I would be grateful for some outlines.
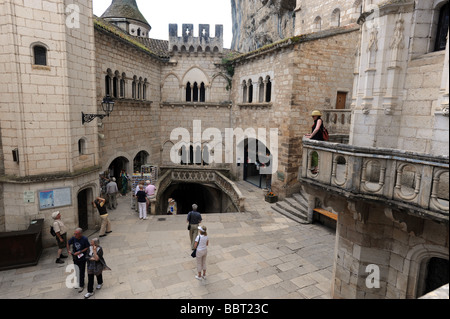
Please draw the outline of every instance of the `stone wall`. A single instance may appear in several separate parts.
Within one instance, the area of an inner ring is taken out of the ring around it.
[[[220,144],[226,128],[231,127],[230,92],[227,88],[228,84],[227,75],[221,66],[223,54],[216,52],[189,52],[173,51],[169,64],[163,65],[161,73],[161,93],[162,97],[160,110],[159,125],[161,134],[159,146],[161,151],[160,161],[162,165],[176,165],[180,163],[173,163],[170,158],[170,151],[179,138],[171,139],[171,132],[177,128],[186,129],[189,133],[191,142],[194,142],[193,129],[194,121],[200,121],[201,129],[201,135],[207,128],[217,128],[221,133]],[[196,83],[200,86],[202,82],[205,86],[205,102],[186,100],[186,89],[188,81],[192,87]],[[201,141],[203,147],[214,138],[207,136],[200,136],[196,141]],[[210,145],[211,149],[216,145]],[[224,162],[224,156],[221,161]]]
[[[352,23],[356,23],[361,13],[362,1],[336,0],[315,1],[313,0],[297,0],[297,6],[295,10],[295,34],[303,34],[337,27],[347,25]]]
[[[249,58],[236,59],[235,74],[233,78],[233,127],[250,128],[265,128],[268,133],[271,128],[279,129],[278,172],[272,178],[274,190],[282,197],[288,196],[298,190],[298,171],[301,164],[302,149],[301,142],[303,135],[310,133],[313,123],[310,115],[312,111],[317,109],[321,110],[334,108],[338,91],[348,92],[348,100],[351,100],[354,61],[352,57],[355,46],[358,42],[358,27],[351,28],[339,28],[334,31],[326,31],[318,34],[311,38],[305,38],[296,44],[266,52],[262,50],[253,54],[248,54]],[[240,103],[242,99],[243,82],[251,79],[253,83],[258,83],[259,76],[265,78],[268,74],[272,83],[272,99],[270,103],[258,103],[257,92],[253,103]],[[236,171],[235,174],[242,177],[242,172]]]
[[[436,37],[439,9],[446,1],[419,1],[411,2],[395,1],[393,2],[383,2],[375,11],[373,18],[362,24],[361,44],[357,58],[358,68],[355,72],[355,93],[354,110],[350,138],[350,144],[361,146],[393,148],[436,155],[448,155],[448,107],[448,75],[448,63],[445,58],[448,54],[448,44],[445,51],[434,52],[434,42]]]
[[[55,0],[18,2],[14,1],[4,1],[0,4],[3,17],[0,27],[2,32],[2,45],[0,56],[0,67],[4,72],[2,76],[0,111],[2,115],[0,119],[4,172],[2,191],[4,211],[4,231],[28,229],[30,219],[44,217],[48,225],[51,213],[39,210],[38,191],[56,187],[71,187],[72,204],[64,209],[70,220],[77,220],[77,190],[88,186],[95,190],[98,180],[98,173],[92,173],[98,164],[97,126],[82,126],[81,111],[92,113],[96,110],[94,72],[94,49],[92,15],[92,2],[87,0],[78,1],[74,10],[72,1]],[[46,63],[35,63],[34,49],[36,45],[45,48]],[[35,202],[24,203],[24,191],[34,192]],[[79,19],[79,25],[67,19],[67,14],[74,11],[78,13],[75,20]],[[78,142],[81,138],[86,142],[84,155],[79,153]],[[14,161],[12,150],[18,149],[19,160]]]
[[[425,269],[424,268],[428,260],[433,257],[448,259],[448,225],[442,224],[429,220],[411,216],[404,212],[394,211],[387,212],[385,207],[372,205],[366,202],[349,203],[339,211],[335,257],[334,279],[332,293],[334,298],[376,299],[381,298],[394,299],[417,298],[422,295]],[[373,285],[372,276],[379,274],[379,287]]]
[[[95,34],[96,52],[96,67],[95,72],[97,89],[96,94],[98,106],[97,113],[103,113],[99,105],[106,93],[105,78],[110,71],[112,85],[113,77],[117,75],[118,84],[121,79],[125,79],[125,95],[116,99],[113,113],[108,117],[97,122],[103,124],[99,128],[99,136],[100,162],[103,171],[107,169],[114,159],[118,157],[124,157],[128,160],[127,172],[131,173],[133,169],[133,161],[136,155],[141,151],[148,153],[148,164],[159,164],[159,130],[160,110],[159,106],[160,96],[160,81],[161,65],[159,61],[140,49],[114,35],[110,34],[102,29],[96,28]],[[141,77],[142,83],[147,82],[146,97],[144,101],[142,94],[138,100],[136,95],[133,99],[132,86],[134,76],[138,81]],[[88,125],[97,126],[96,120]]]

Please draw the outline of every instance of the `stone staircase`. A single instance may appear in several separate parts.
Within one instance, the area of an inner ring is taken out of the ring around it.
[[[292,197],[287,198],[283,201],[280,201],[276,203],[271,205],[272,210],[285,216],[293,220],[302,224],[309,224],[307,216],[308,216],[308,201],[302,193],[297,193],[292,195]]]

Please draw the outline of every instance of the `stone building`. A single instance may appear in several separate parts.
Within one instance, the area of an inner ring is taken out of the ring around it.
[[[84,210],[85,222],[93,228],[96,223],[92,210],[87,204],[98,192],[98,173],[100,164],[97,126],[82,126],[81,112],[97,113],[95,73],[95,51],[91,1],[78,1],[76,8],[68,1],[50,0],[46,1],[3,1],[0,5],[2,15],[0,65],[2,76],[0,111],[1,145],[1,188],[0,229],[4,231],[25,230],[33,219],[44,219],[48,225],[51,219],[52,207],[57,206],[69,226],[78,225],[77,194],[85,192]],[[70,14],[76,11],[78,18],[72,19]],[[46,243],[51,238],[45,238]]]
[[[118,177],[122,169],[130,174],[144,164],[158,166],[157,194],[152,206],[152,214],[164,214],[168,198],[176,198],[179,212],[186,213],[194,200],[205,214],[246,211],[245,199],[232,180],[246,180],[258,187],[266,188],[266,180],[260,164],[270,160],[274,168],[271,172],[272,189],[282,200],[302,193],[308,200],[307,222],[314,222],[314,208],[321,207],[337,214],[334,280],[330,284],[334,298],[418,298],[443,281],[430,275],[448,266],[448,190],[448,1],[365,1],[359,0],[319,1],[257,1],[258,7],[249,6],[255,1],[232,1],[234,28],[233,51],[223,47],[223,26],[199,24],[197,37],[192,24],[168,25],[169,41],[151,39],[151,26],[139,10],[135,0],[114,0],[101,17],[92,17],[92,1],[78,1],[76,6],[65,0],[27,1],[20,3],[10,0],[0,4],[2,15],[0,61],[2,76],[0,111],[0,231],[24,230],[32,219],[44,219],[48,228],[53,210],[60,210],[68,227],[96,228],[100,223],[89,202],[101,192],[99,174],[105,172]],[[302,137],[312,129],[311,112],[318,109],[324,113],[323,120],[333,136],[330,142],[310,141]],[[114,98],[114,112],[91,122],[83,122],[81,113],[102,114],[101,102],[106,95]],[[314,151],[319,158],[319,172],[311,173],[310,160]],[[368,270],[379,270],[380,280],[367,285]],[[45,232],[45,246],[53,245],[53,239]]]
[[[310,207],[309,218],[313,218],[313,207],[325,207],[337,213],[337,219],[334,279],[332,291],[334,298],[417,298],[448,283],[449,236],[448,219],[449,208],[448,185],[449,164],[448,151],[449,120],[448,115],[448,1],[380,1],[376,3],[363,3],[361,19],[361,42],[356,52],[349,145],[303,140],[303,162],[300,180],[309,198]],[[319,156],[319,171],[315,174],[310,171],[310,160],[313,152]]]

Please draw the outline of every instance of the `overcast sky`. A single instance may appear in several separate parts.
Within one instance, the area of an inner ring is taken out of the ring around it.
[[[152,28],[149,34],[150,38],[168,40],[168,27],[170,23],[175,23],[179,25],[178,31],[180,36],[181,28],[181,24],[186,23],[194,24],[194,36],[198,36],[198,24],[210,24],[210,34],[213,38],[215,34],[215,24],[222,24],[224,29],[224,48],[230,48],[232,39],[231,4],[231,0],[137,0],[138,7]],[[93,11],[96,16],[101,16],[111,4],[112,0],[93,0]]]

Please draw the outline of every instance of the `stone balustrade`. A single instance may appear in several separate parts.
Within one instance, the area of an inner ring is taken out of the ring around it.
[[[327,109],[322,111],[323,115],[322,118],[325,126],[330,134],[334,134],[349,135],[352,115],[351,109]]]
[[[415,215],[440,221],[448,222],[449,212],[449,156],[434,156],[391,149],[370,148],[310,140],[303,138],[303,162],[299,176],[300,182],[337,193],[348,198],[353,198],[384,203],[388,206],[405,209]]]

